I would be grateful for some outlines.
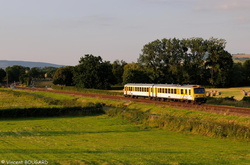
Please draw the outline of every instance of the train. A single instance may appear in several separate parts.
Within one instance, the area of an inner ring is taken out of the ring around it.
[[[201,104],[206,102],[205,88],[203,86],[199,85],[189,85],[169,84],[146,84],[132,83],[128,83],[130,84],[125,84],[123,90],[125,98],[126,97],[136,98],[141,97],[158,100],[167,101],[180,101],[190,103],[196,103]]]

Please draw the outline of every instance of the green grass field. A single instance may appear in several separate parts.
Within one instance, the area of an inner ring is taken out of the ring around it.
[[[37,118],[13,120],[5,120],[0,122],[0,139],[1,143],[0,150],[0,160],[17,160],[21,161],[28,160],[46,160],[51,164],[130,164],[250,164],[250,150],[249,143],[225,140],[178,133],[156,129],[145,130],[126,121],[120,119],[108,117],[104,114],[99,116],[52,118]]]
[[[0,124],[0,164],[7,164],[11,161],[19,161],[32,160],[30,161],[44,160],[52,164],[106,164],[174,164],[172,165],[197,164],[244,164],[250,164],[250,147],[249,142],[215,138],[181,133],[155,128],[145,128],[141,125],[136,125],[128,121],[105,115],[100,115],[76,117],[25,118],[13,119],[1,119]],[[169,114],[177,116],[185,116],[193,118],[199,116],[203,119],[210,119],[216,121],[233,121],[243,125],[249,126],[249,118],[238,117],[234,116],[212,115],[208,113],[202,112],[173,109],[165,107],[135,103],[124,101],[106,100],[95,98],[78,98],[77,101],[84,106],[91,102],[103,102],[107,105],[107,109],[112,106],[121,107],[125,104],[132,109],[144,111],[148,111],[159,114]],[[30,107],[42,107],[59,106],[57,105],[50,105],[42,99],[47,98],[62,100],[71,100],[77,98],[73,96],[51,93],[13,90],[0,90],[0,101],[1,109],[23,106]]]

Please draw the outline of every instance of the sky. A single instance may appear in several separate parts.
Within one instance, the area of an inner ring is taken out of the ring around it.
[[[103,60],[112,62],[116,60],[123,60],[127,62],[136,62],[140,55],[144,45],[157,39],[170,38],[177,38],[181,39],[186,38],[201,37],[204,39],[208,39],[212,37],[227,40],[226,49],[230,54],[243,53],[250,54],[250,0],[0,0],[0,60],[16,60],[27,61],[46,62],[63,65],[77,65],[81,57],[87,54],[91,54],[95,56],[101,56]]]

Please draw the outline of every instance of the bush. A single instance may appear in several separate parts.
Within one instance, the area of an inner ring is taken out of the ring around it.
[[[249,102],[250,104],[250,97],[248,96],[244,96],[246,97],[243,97],[242,101]]]

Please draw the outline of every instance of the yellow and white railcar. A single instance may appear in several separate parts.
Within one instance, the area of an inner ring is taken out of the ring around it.
[[[188,85],[168,84],[126,84],[124,87],[124,96],[127,97],[137,98],[140,97],[147,97],[151,99],[154,98],[154,99],[165,100],[176,100],[192,102],[203,103],[206,101],[205,94],[205,88],[199,85]]]

